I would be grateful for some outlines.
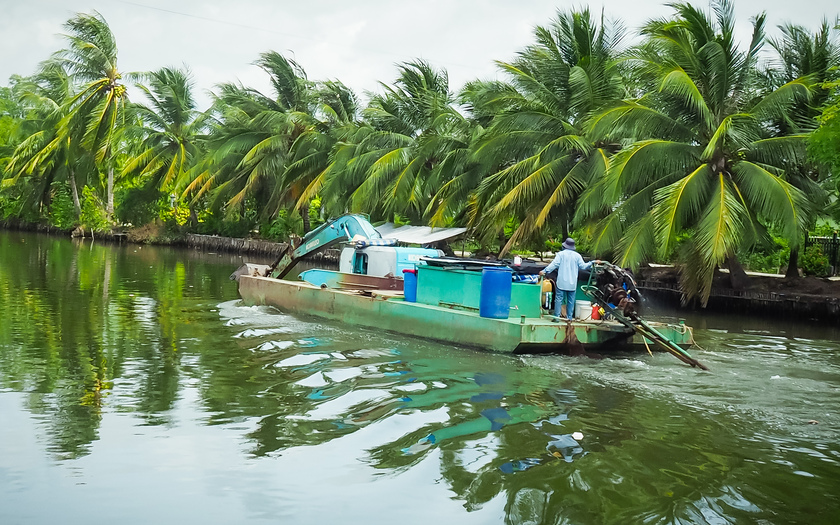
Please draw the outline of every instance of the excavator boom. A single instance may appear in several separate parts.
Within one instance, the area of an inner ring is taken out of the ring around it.
[[[307,234],[301,241],[300,245],[295,248],[288,247],[269,268],[266,275],[276,278],[282,278],[288,274],[300,258],[316,253],[338,243],[355,239],[372,239],[382,237],[364,216],[356,214],[349,214],[327,222]]]

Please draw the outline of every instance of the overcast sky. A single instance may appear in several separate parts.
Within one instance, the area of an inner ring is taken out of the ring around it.
[[[205,92],[220,82],[237,80],[268,93],[270,88],[265,74],[252,64],[260,53],[271,49],[292,57],[303,66],[311,80],[339,79],[362,95],[364,90],[377,90],[379,81],[390,83],[396,76],[395,64],[420,57],[448,70],[453,91],[474,78],[497,78],[494,60],[508,60],[521,48],[532,42],[533,26],[548,23],[558,10],[587,3],[540,0],[414,0],[410,2],[393,0],[296,0],[0,0],[0,86],[13,74],[28,75],[54,51],[62,46],[62,24],[76,12],[100,11],[116,36],[119,50],[119,68],[124,71],[148,71],[164,66],[188,65],[193,72],[202,107],[210,102]],[[768,12],[768,29],[787,21],[815,28],[824,15],[833,21],[840,10],[837,0],[737,0],[735,6],[742,42],[748,39],[749,19],[762,9]],[[659,0],[604,0],[588,3],[591,9],[622,20],[633,29],[649,18],[668,15],[672,11]],[[705,7],[708,2],[694,2]]]

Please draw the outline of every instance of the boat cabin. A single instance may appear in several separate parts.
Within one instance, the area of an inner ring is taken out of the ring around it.
[[[373,246],[365,244],[361,246],[349,245],[343,248],[339,260],[339,271],[343,273],[365,275],[380,277],[392,276],[402,277],[404,269],[415,269],[422,257],[434,258],[442,256],[443,252],[437,249],[390,246]]]

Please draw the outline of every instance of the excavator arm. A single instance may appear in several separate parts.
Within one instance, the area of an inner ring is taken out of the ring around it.
[[[338,243],[360,238],[365,239],[382,238],[379,234],[364,216],[356,214],[349,214],[327,222],[307,234],[297,247],[290,246],[283,251],[275,262],[266,271],[265,275],[276,278],[282,278],[288,274],[300,258],[326,249]]]

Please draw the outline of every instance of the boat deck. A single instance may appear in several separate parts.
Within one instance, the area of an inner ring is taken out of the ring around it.
[[[551,316],[498,319],[480,317],[477,311],[456,307],[409,302],[405,301],[401,293],[393,290],[347,290],[317,287],[305,282],[241,275],[239,283],[240,295],[247,304],[262,304],[274,306],[280,310],[311,315],[375,329],[468,346],[486,348],[503,352],[557,352],[579,347],[617,350],[631,346],[645,347],[645,339],[637,334],[629,333],[626,327],[615,321],[594,321],[552,322]],[[687,326],[652,323],[670,339],[680,345],[687,346],[693,343],[691,331]]]

